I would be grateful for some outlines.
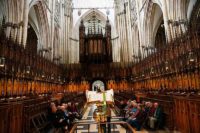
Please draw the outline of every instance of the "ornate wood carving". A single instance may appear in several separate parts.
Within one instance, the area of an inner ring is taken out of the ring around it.
[[[103,64],[112,62],[112,55],[111,36],[111,24],[110,26],[108,19],[106,24],[105,31],[105,36],[103,35],[102,30],[103,29],[88,28],[88,32],[86,35],[85,31],[85,27],[82,20],[79,29],[79,38],[80,42],[79,46],[80,50],[80,63],[95,64]],[[94,27],[96,27],[95,25]]]

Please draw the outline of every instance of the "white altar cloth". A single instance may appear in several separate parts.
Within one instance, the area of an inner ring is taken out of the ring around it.
[[[90,102],[103,101],[103,94],[101,91],[100,93],[95,91],[86,91],[86,94],[87,102]],[[105,90],[106,100],[108,102],[114,102],[114,97],[113,99],[114,95],[113,89],[111,89],[106,91]]]

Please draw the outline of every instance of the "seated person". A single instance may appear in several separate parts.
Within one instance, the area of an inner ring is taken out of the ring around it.
[[[53,124],[56,128],[62,128],[66,130],[68,129],[68,122],[63,111],[62,112],[62,108],[65,108],[60,106],[58,108],[54,105],[56,104],[51,104],[51,112],[52,110],[51,116],[51,120]]]
[[[128,104],[128,108],[125,108],[125,119],[128,119],[132,114],[136,112],[137,107],[136,104],[138,103],[131,102]]]
[[[125,111],[129,110],[132,105],[131,102],[131,100],[128,100],[126,105],[124,109]]]
[[[149,116],[149,126],[151,129],[162,128],[163,126],[163,113],[161,109],[161,108],[158,103],[154,103],[154,108],[155,110],[153,116]]]
[[[132,101],[131,104],[132,104],[132,108],[130,109],[130,113],[129,114],[131,115],[135,113],[138,109],[138,104],[134,101]]]
[[[148,116],[151,117],[154,115],[155,111],[155,107],[154,107],[152,102],[150,102],[146,104],[150,105],[149,106],[149,112]]]
[[[71,113],[73,112],[72,106],[72,103],[70,102],[67,103],[67,108],[68,112],[72,112]]]
[[[69,102],[67,105],[67,111],[69,115],[70,121],[72,122],[76,119],[81,119],[82,116],[76,111],[78,111],[76,107],[73,103]]]
[[[73,114],[75,118],[80,119],[81,119],[82,116],[80,116],[82,115],[78,113],[78,108],[77,110],[78,103],[74,104],[76,103],[72,103],[71,105],[71,109],[72,113]]]
[[[66,118],[69,122],[67,123],[71,123],[70,118],[70,114],[67,110],[68,104],[63,103],[61,107],[61,109],[64,113],[65,120]]]
[[[145,107],[143,107],[135,118],[136,119],[132,120],[130,124],[134,127],[135,127],[138,132],[141,128],[141,127],[145,121],[147,117],[148,111]]]
[[[127,105],[124,100],[121,100],[120,103],[120,108],[119,106],[120,110],[120,116],[124,117],[125,115],[125,111],[124,110]]]
[[[131,125],[133,125],[133,123],[136,119],[142,112],[141,113],[141,109],[140,105],[137,105],[137,107],[134,107],[134,112],[133,110],[132,115],[125,121]],[[136,104],[135,103],[135,105],[136,105]]]

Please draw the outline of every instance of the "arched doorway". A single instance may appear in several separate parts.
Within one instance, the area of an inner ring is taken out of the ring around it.
[[[104,91],[105,89],[105,85],[103,81],[99,80],[95,80],[92,84],[92,91],[98,91],[96,90],[100,89]]]

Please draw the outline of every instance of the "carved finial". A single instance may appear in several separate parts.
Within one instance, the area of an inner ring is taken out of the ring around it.
[[[109,23],[109,19],[107,15],[107,18],[106,23]]]
[[[84,27],[84,23],[83,20],[81,20],[80,27]]]
[[[107,26],[111,26],[109,20],[107,16],[106,25]]]
[[[5,16],[3,16],[2,25],[3,28],[5,28],[5,18],[6,20]]]
[[[3,16],[2,24],[2,28],[0,32],[0,33],[3,37],[5,34],[4,35],[5,27],[5,16]]]

